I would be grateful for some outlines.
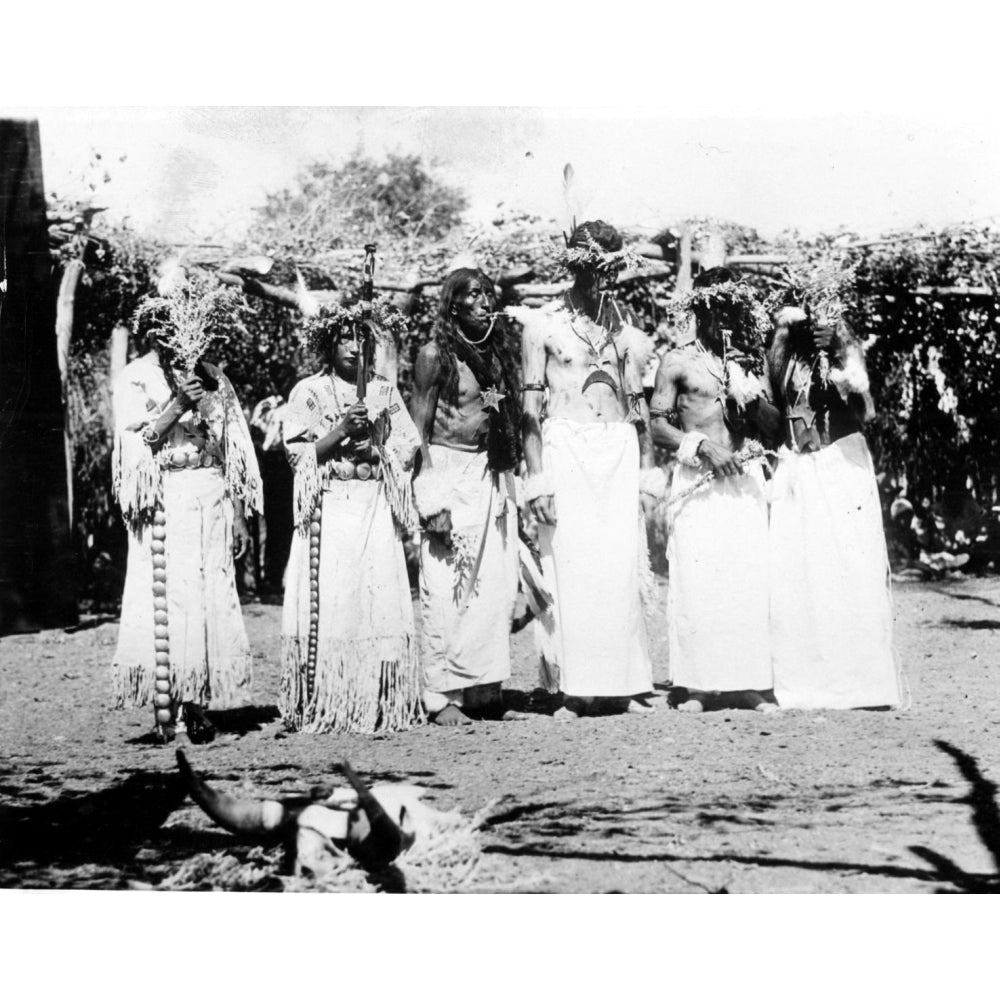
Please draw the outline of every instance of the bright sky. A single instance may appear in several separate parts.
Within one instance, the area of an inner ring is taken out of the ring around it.
[[[289,184],[300,167],[313,159],[341,160],[357,147],[376,158],[388,151],[415,152],[439,163],[442,176],[469,193],[472,219],[492,219],[498,203],[562,220],[565,214],[561,183],[563,163],[573,162],[582,194],[582,213],[623,225],[656,228],[687,215],[710,215],[754,226],[768,235],[790,226],[808,232],[846,227],[869,235],[922,222],[934,225],[1000,216],[1000,125],[995,115],[973,118],[863,113],[786,117],[775,114],[701,118],[651,109],[203,107],[17,109],[40,119],[47,190],[79,198],[106,168],[111,178],[93,197],[114,215],[175,240],[238,237],[266,192]],[[102,154],[100,169],[87,168],[93,150]]]

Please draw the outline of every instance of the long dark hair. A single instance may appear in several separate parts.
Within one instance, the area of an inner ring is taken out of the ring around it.
[[[446,400],[455,401],[458,395],[458,359],[467,364],[482,389],[496,387],[505,394],[497,409],[489,412],[487,443],[489,467],[496,471],[505,471],[516,467],[520,456],[520,375],[512,352],[506,318],[496,314],[493,332],[481,351],[470,345],[460,336],[460,329],[452,311],[456,297],[474,282],[478,282],[490,298],[492,312],[496,312],[497,298],[494,284],[483,271],[473,268],[460,268],[451,272],[443,282],[434,334],[439,353],[442,372],[442,395]]]

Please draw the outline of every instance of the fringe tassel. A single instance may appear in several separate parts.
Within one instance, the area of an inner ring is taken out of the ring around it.
[[[284,636],[282,640],[282,670],[280,704],[282,716],[293,730],[311,733],[334,732],[369,734],[382,731],[402,731],[423,720],[420,679],[414,639],[409,634],[341,642],[335,641],[321,648],[318,655],[313,697],[308,700],[305,689],[305,669],[308,647],[298,637]]]
[[[237,707],[246,703],[246,695],[250,688],[252,673],[252,656],[249,652],[244,655],[220,661],[213,661],[211,668],[205,660],[193,666],[175,664],[172,657],[170,667],[170,693],[176,702],[191,701],[216,708]],[[111,664],[114,707],[119,709],[127,707],[145,707],[153,704],[155,689],[155,665],[117,663]]]
[[[112,458],[112,490],[126,521],[133,524],[154,509],[159,498],[161,489],[161,474],[156,458],[148,444],[137,433],[126,431],[115,434]]]
[[[259,513],[263,513],[263,497],[262,484],[256,457],[249,439],[244,439],[243,433],[237,433],[231,423],[227,433],[226,448],[225,475],[228,491],[231,497],[241,499],[248,510],[253,510]]]
[[[314,444],[305,446],[299,453],[295,461],[294,478],[294,523],[301,532],[307,532],[312,515],[321,496],[322,485]]]
[[[383,478],[388,502],[398,524],[406,531],[412,531],[416,529],[418,521],[413,499],[413,490],[410,476],[403,468],[398,456],[389,448],[381,445],[377,448],[382,464]]]

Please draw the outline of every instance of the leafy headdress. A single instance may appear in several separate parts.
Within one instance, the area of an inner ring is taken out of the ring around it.
[[[364,317],[361,303],[346,304],[322,302],[300,327],[300,337],[309,350],[322,358],[334,338],[353,334]],[[405,332],[405,320],[385,299],[375,299],[369,316],[379,337]]]
[[[557,256],[557,260],[574,276],[587,272],[601,276],[607,284],[601,288],[597,323],[615,331],[629,320],[618,303],[615,291],[615,279],[620,272],[627,269],[637,270],[647,265],[647,261],[624,244],[620,233],[613,227],[602,220],[592,220],[574,226],[568,238],[564,232],[565,248]]]
[[[691,313],[698,321],[712,314],[720,318],[723,331],[724,348],[727,357],[738,356],[753,374],[763,374],[766,339],[772,325],[769,313],[755,289],[746,282],[738,280],[728,268],[719,267],[703,272],[696,280],[696,286],[675,300],[670,310],[675,314]]]

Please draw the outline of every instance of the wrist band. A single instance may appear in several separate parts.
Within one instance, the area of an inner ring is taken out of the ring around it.
[[[554,495],[554,490],[548,476],[547,472],[544,470],[538,473],[529,475],[525,477],[523,495],[526,502],[537,499],[543,496],[549,496]]]
[[[677,452],[677,460],[683,464],[696,467],[700,465],[701,461],[698,455],[698,450],[702,442],[708,440],[707,435],[697,431],[690,431],[684,434]]]

